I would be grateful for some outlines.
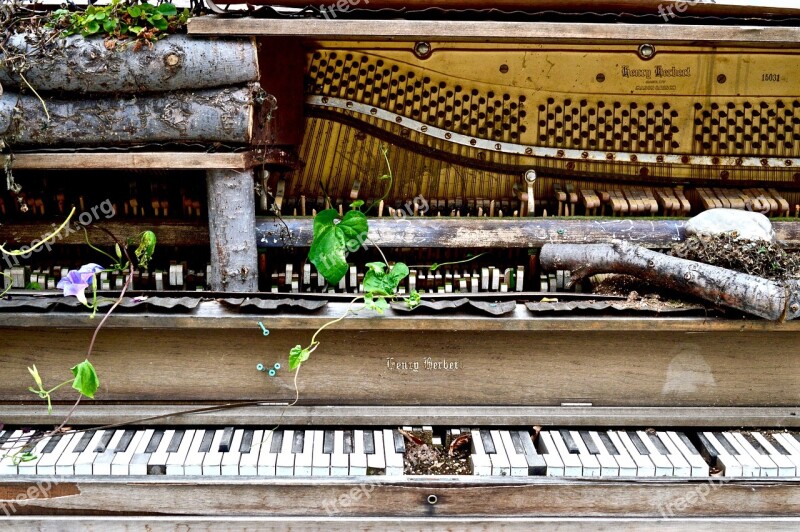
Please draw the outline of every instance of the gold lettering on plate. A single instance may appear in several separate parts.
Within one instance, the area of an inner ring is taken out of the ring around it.
[[[392,357],[386,357],[386,367],[389,371],[396,372],[400,372],[439,371],[455,371],[463,369],[463,364],[457,360],[450,360],[446,358],[442,358],[424,357],[417,360],[399,360]]]

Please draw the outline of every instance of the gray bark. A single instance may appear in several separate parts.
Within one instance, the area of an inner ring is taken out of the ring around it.
[[[22,74],[36,91],[97,92],[131,92],[167,91],[239,85],[259,79],[256,44],[253,40],[244,38],[201,39],[183,35],[174,35],[156,42],[151,49],[147,45],[138,51],[133,51],[132,43],[118,42],[115,49],[107,50],[101,37],[89,38],[73,36],[58,40],[42,49],[29,34],[15,34],[10,37],[6,45],[10,57],[19,54],[26,54],[27,69]],[[0,54],[0,83],[7,89],[17,89],[25,85],[17,73],[12,72],[4,57]]]
[[[543,270],[563,269],[572,271],[572,282],[591,275],[602,273],[614,273],[631,275],[647,281],[655,286],[698,297],[716,304],[732,308],[774,321],[790,320],[800,316],[800,285],[798,281],[779,282],[693,261],[673,257],[624,242],[609,244],[547,244],[542,247],[539,259]]]
[[[258,292],[257,250],[255,228],[255,200],[253,171],[221,170],[210,170],[206,172],[207,180],[209,229],[211,252],[211,275],[208,280],[211,290],[230,292]]]
[[[252,87],[213,89],[193,92],[181,91],[137,97],[133,95],[113,96],[100,99],[80,99],[70,100],[44,98],[50,116],[48,121],[43,104],[34,96],[6,93],[0,101],[0,137],[8,144],[18,147],[97,145],[123,145],[158,142],[217,142],[235,144],[243,144],[252,142],[256,90]]]

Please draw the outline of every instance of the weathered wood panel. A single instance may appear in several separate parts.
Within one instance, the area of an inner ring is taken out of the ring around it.
[[[800,27],[762,27],[695,25],[678,27],[668,24],[625,24],[581,23],[552,23],[488,21],[393,20],[391,24],[381,24],[378,29],[374,20],[337,20],[244,18],[240,19],[222,18],[215,16],[192,17],[188,25],[188,33],[198,35],[246,35],[307,38],[317,40],[363,40],[491,42],[495,43],[524,42],[562,43],[611,41],[638,43],[716,43],[759,46],[774,46],[793,45],[800,40]]]
[[[171,35],[135,52],[131,43],[119,42],[116,47],[108,49],[103,37],[87,38],[78,35],[52,40],[46,47],[32,40],[28,33],[10,35],[5,45],[10,55],[26,54],[29,67],[24,73],[25,79],[38,91],[61,91],[77,93],[136,93],[219,87],[243,84],[259,80],[259,71],[256,46],[253,39],[200,39],[184,35]],[[27,87],[17,73],[12,72],[0,53],[0,81],[6,90]]]
[[[143,222],[136,220],[125,221],[117,220],[103,220],[102,226],[114,234],[122,236],[136,235],[145,230],[151,230],[156,232],[159,245],[184,246],[207,245],[209,241],[208,228],[205,222],[170,221],[150,220]],[[28,245],[33,241],[52,233],[53,229],[51,224],[44,222],[31,222],[19,223],[13,222],[0,225],[0,241],[7,242],[12,246],[21,245]],[[81,224],[75,221],[68,232],[65,228],[60,237],[55,238],[52,244],[86,245],[84,232],[80,230]]]
[[[106,515],[115,514],[261,516],[388,517],[509,516],[532,517],[613,517],[787,516],[794,517],[800,504],[800,483],[796,480],[779,481],[775,479],[745,480],[716,479],[712,481],[660,480],[568,480],[545,478],[514,478],[475,479],[470,477],[439,479],[429,477],[394,479],[387,477],[368,477],[304,479],[267,479],[245,478],[235,480],[195,478],[185,480],[148,478],[137,481],[129,477],[117,479],[69,478],[37,485],[35,477],[15,480],[0,479],[0,504],[12,505],[16,515],[71,513]],[[22,501],[15,497],[24,493]]]
[[[401,219],[383,218],[370,219],[369,238],[381,247],[512,248],[534,248],[549,243],[609,243],[615,240],[622,240],[652,248],[666,248],[685,238],[684,227],[686,219],[568,218],[488,218],[406,217]],[[286,217],[279,221],[268,217],[258,217],[256,221],[259,247],[310,246],[313,236],[313,219]],[[773,222],[777,238],[789,248],[800,248],[800,222]],[[290,235],[286,236],[286,226]]]
[[[246,169],[261,163],[261,154],[255,151],[232,153],[153,152],[108,152],[104,153],[90,152],[55,153],[23,153],[3,156],[3,165],[7,164],[10,158],[13,170],[44,169],[52,170],[123,169],[167,169],[171,170],[194,169]]]
[[[620,331],[556,331],[520,332],[450,331],[445,319],[440,330],[410,331],[327,330],[318,338],[323,342],[302,370],[299,379],[300,405],[532,405],[557,406],[563,403],[591,403],[595,406],[708,407],[760,406],[789,407],[800,405],[800,367],[795,361],[797,334],[792,332],[688,333],[642,331],[634,334]],[[92,359],[102,381],[97,401],[245,401],[292,402],[295,397],[293,374],[283,368],[273,379],[255,369],[256,364],[286,363],[290,347],[308,342],[311,331],[275,327],[268,316],[253,316],[251,331],[219,329],[154,330],[106,329],[99,334]],[[0,392],[0,401],[36,401],[27,390],[30,378],[26,368],[35,363],[49,384],[69,377],[68,368],[82,360],[93,331],[38,328],[33,332],[21,335],[19,329],[0,330],[4,345]],[[272,333],[263,336],[256,322],[261,320]],[[160,317],[151,317],[157,326]]]
[[[245,144],[258,142],[255,120],[262,107],[256,101],[259,89],[252,87],[241,87],[192,91],[176,91],[145,96],[123,95],[92,99],[65,99],[45,97],[46,111],[41,101],[34,96],[6,92],[0,100],[0,133],[8,144],[18,147],[97,145],[123,145],[158,142],[217,142],[233,144]]]

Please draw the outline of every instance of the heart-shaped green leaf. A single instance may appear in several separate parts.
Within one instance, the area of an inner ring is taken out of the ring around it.
[[[301,345],[297,345],[290,350],[289,360],[289,364],[290,370],[295,370],[304,362],[310,357],[310,353],[308,349],[303,349]]]
[[[409,273],[408,267],[402,262],[396,263],[387,273],[385,264],[381,262],[373,262],[366,265],[368,269],[364,277],[364,292],[368,294],[387,296],[394,296],[399,284]]]
[[[346,258],[349,251],[354,251],[366,240],[368,232],[368,223],[365,215],[357,210],[348,211],[341,219],[335,209],[328,209],[318,213],[314,220],[314,238],[309,254],[309,259],[315,266],[320,274],[331,284],[337,284],[346,274],[348,267]]]
[[[94,395],[99,387],[99,381],[95,369],[89,360],[85,360],[71,368],[74,378],[72,387],[83,395],[90,398],[94,398]]]

